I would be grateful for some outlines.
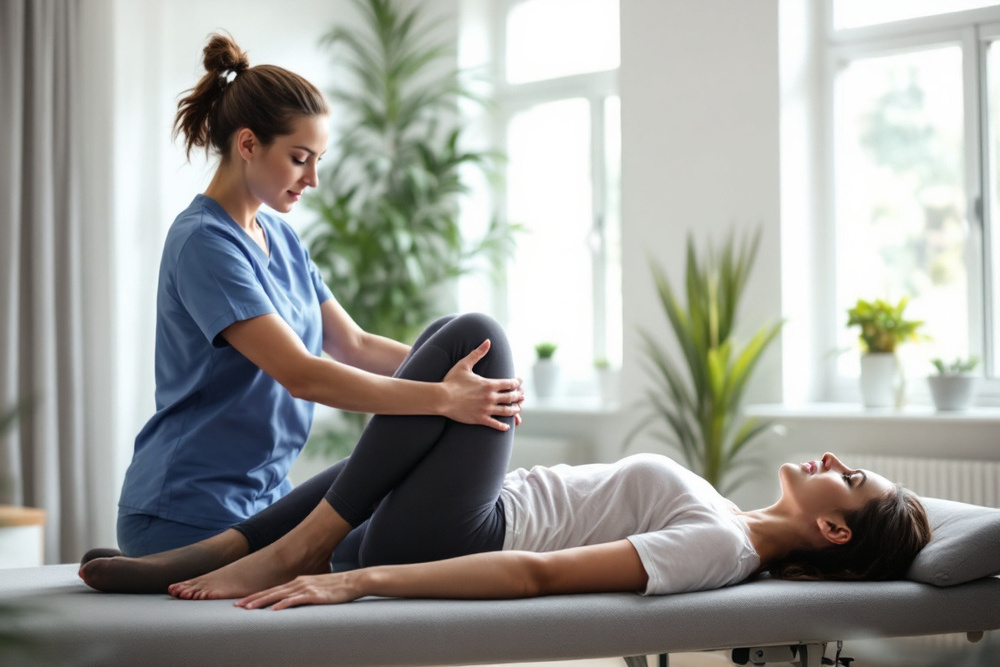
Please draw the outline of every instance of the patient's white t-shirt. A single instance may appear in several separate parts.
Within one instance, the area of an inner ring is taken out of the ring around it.
[[[664,455],[638,454],[612,464],[564,465],[515,470],[506,476],[501,494],[506,520],[505,550],[549,551],[608,542],[628,538],[637,551],[649,578],[645,594],[663,594],[719,588],[742,581],[758,570],[761,561],[751,545],[748,528],[733,504],[722,496],[705,480]]]

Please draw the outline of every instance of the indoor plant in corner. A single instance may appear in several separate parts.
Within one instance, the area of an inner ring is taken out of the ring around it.
[[[909,300],[905,296],[895,305],[881,299],[870,301],[859,299],[853,308],[848,309],[848,327],[860,326],[859,340],[862,350],[860,373],[860,385],[863,405],[867,408],[880,408],[901,406],[904,400],[904,385],[896,351],[897,346],[903,342],[917,340],[917,329],[923,325],[922,321],[905,319],[903,314]]]
[[[725,495],[730,493],[753,474],[752,470],[735,477],[740,467],[746,464],[746,448],[772,425],[753,417],[742,418],[740,411],[744,391],[758,361],[782,328],[783,322],[762,325],[745,345],[739,345],[734,336],[739,306],[760,243],[760,233],[759,229],[754,236],[745,236],[739,244],[732,232],[721,250],[710,245],[705,256],[699,257],[692,240],[688,235],[684,293],[688,303],[683,306],[661,267],[653,264],[652,268],[661,304],[682,357],[679,362],[667,347],[664,334],[641,331],[648,363],[646,369],[653,384],[647,391],[643,402],[647,410],[639,424],[626,438],[626,445],[641,432],[655,428],[653,434],[679,450],[687,466],[703,477]]]
[[[484,235],[472,240],[463,232],[459,217],[459,199],[470,190],[467,169],[493,177],[500,154],[463,147],[458,100],[471,97],[456,69],[450,46],[437,38],[438,23],[425,16],[423,3],[394,0],[354,0],[353,4],[362,18],[361,27],[336,27],[322,40],[346,72],[338,77],[339,87],[331,92],[338,129],[316,191],[304,201],[319,217],[304,233],[311,257],[343,307],[365,331],[408,343],[435,318],[455,309],[443,300],[454,279],[471,271],[498,267],[511,251],[515,228],[492,218]],[[335,455],[349,454],[368,416],[341,411],[339,427],[315,428],[307,451]]]
[[[937,410],[942,411],[962,410],[967,409],[973,400],[978,376],[972,372],[978,364],[978,359],[974,357],[966,359],[959,358],[949,364],[938,358],[931,361],[938,373],[927,377],[934,404]]]

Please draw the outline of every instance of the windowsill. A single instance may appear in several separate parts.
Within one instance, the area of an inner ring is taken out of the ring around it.
[[[765,404],[747,406],[745,412],[746,416],[752,416],[780,421],[785,423],[824,420],[848,420],[858,422],[895,422],[902,423],[913,422],[923,424],[951,423],[1000,425],[1000,408],[989,406],[975,406],[963,411],[937,411],[931,406],[918,405],[899,408],[865,408],[859,403],[810,403],[801,405]]]
[[[618,414],[622,409],[619,401],[606,401],[596,396],[557,396],[549,398],[540,398],[532,395],[524,404],[523,411],[525,415],[560,416],[608,416]]]

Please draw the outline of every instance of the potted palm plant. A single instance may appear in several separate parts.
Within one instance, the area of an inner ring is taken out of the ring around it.
[[[938,411],[964,410],[968,408],[974,397],[978,377],[973,372],[979,362],[975,356],[965,359],[959,358],[950,363],[946,363],[940,357],[931,361],[937,372],[927,377],[934,405]]]
[[[331,92],[341,132],[329,153],[333,164],[321,172],[319,186],[305,202],[319,217],[304,233],[311,256],[344,307],[364,330],[409,343],[432,319],[454,309],[443,303],[442,295],[458,276],[480,268],[499,267],[512,248],[513,227],[492,219],[484,236],[469,240],[459,224],[459,200],[468,190],[468,167],[495,178],[498,153],[465,149],[458,114],[458,100],[470,96],[453,64],[449,46],[435,38],[436,22],[427,19],[420,4],[393,0],[353,0],[363,20],[361,28],[336,27],[322,40],[346,71],[339,87]],[[309,450],[330,454],[347,454],[354,445],[366,416],[343,412],[341,425],[314,432]]]
[[[771,426],[768,421],[741,417],[740,411],[744,390],[763,353],[780,332],[784,322],[762,325],[746,344],[739,344],[734,336],[739,306],[758,248],[761,233],[758,229],[755,235],[745,237],[739,243],[732,232],[720,251],[710,245],[706,254],[700,257],[688,235],[684,291],[688,303],[683,304],[662,269],[653,263],[652,268],[661,304],[670,326],[670,332],[682,355],[678,362],[668,350],[662,333],[640,332],[645,344],[646,369],[653,384],[647,391],[643,403],[646,411],[639,424],[626,438],[626,445],[640,433],[658,427],[654,434],[680,451],[686,464],[725,494],[730,493],[746,480],[752,472],[736,473],[747,463],[746,448]]]
[[[917,330],[923,325],[922,321],[905,319],[904,312],[909,300],[905,296],[895,305],[881,299],[870,301],[859,299],[853,308],[848,309],[848,326],[860,326],[859,341],[862,349],[860,382],[863,405],[868,408],[883,408],[902,404],[904,387],[896,353],[896,347],[904,342],[918,340]]]

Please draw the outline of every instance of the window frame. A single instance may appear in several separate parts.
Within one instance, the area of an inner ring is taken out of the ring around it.
[[[537,105],[569,99],[585,99],[588,103],[591,122],[591,208],[593,212],[592,231],[600,246],[593,252],[593,281],[591,287],[593,310],[594,359],[605,358],[615,367],[621,365],[622,349],[609,350],[608,330],[610,318],[617,316],[621,327],[621,313],[609,313],[607,294],[609,259],[608,224],[608,205],[613,199],[608,196],[606,103],[608,98],[619,98],[619,68],[522,83],[508,83],[506,74],[507,44],[507,21],[509,13],[524,0],[499,0],[491,3],[492,68],[491,97],[494,107],[490,132],[493,145],[503,147],[507,145],[507,129],[512,119],[519,113]],[[569,384],[564,393],[571,395],[588,392],[580,387],[590,379],[593,368],[563,368]],[[500,186],[493,193],[496,208],[502,220],[507,218],[507,194]],[[501,318],[507,320],[508,286],[504,283],[497,286],[496,303],[500,305]]]
[[[991,294],[991,272],[1000,271],[1000,257],[990,259],[991,237],[1000,233],[1000,211],[991,211],[986,185],[990,177],[987,145],[983,140],[987,133],[986,46],[991,38],[1000,38],[1000,5],[868,26],[835,30],[833,26],[833,0],[825,0],[821,33],[822,82],[820,86],[821,134],[819,165],[823,168],[820,213],[817,231],[817,267],[829,262],[833,269],[823,281],[822,293],[835,304],[836,284],[836,178],[835,89],[838,73],[844,65],[854,60],[945,45],[958,45],[962,53],[965,193],[968,229],[967,255],[970,351],[981,359],[980,371],[985,375],[979,394],[979,404],[992,404],[1000,401],[1000,332],[995,330],[995,308],[1000,309],[1000,294]],[[857,378],[840,375],[835,357],[822,361],[821,383],[824,399],[841,402],[856,400]],[[846,320],[829,307],[816,312],[821,349],[836,349],[838,332]],[[929,403],[929,392],[923,382],[915,383],[911,377],[907,394],[918,402]]]

